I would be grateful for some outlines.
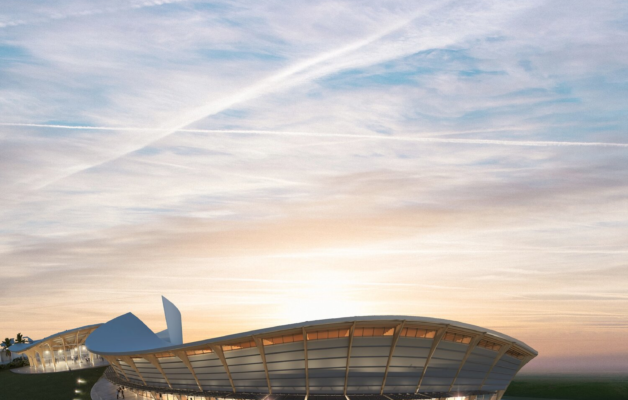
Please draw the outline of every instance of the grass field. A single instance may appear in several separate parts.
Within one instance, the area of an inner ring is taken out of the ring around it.
[[[16,374],[7,370],[0,370],[0,399],[5,400],[70,400],[75,399],[90,400],[90,390],[103,373],[106,367],[102,367],[77,371],[32,375],[20,374]],[[79,379],[85,383],[77,383]],[[79,389],[80,393],[74,391]]]
[[[548,376],[519,376],[511,383],[504,397],[513,398],[563,399],[576,400],[628,400],[628,375],[622,376],[599,376],[552,375]]]

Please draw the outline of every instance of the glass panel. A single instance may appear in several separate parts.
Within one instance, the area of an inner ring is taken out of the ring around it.
[[[448,334],[445,334],[444,340],[449,341],[453,341],[455,337],[455,334],[451,333],[446,333]]]
[[[294,335],[293,336],[293,341],[303,341],[303,334],[296,334]]]
[[[328,331],[319,331],[318,333],[319,339],[327,339],[328,337]]]
[[[471,341],[471,337],[467,336],[463,338],[462,343],[467,344],[469,344]]]
[[[274,344],[272,339],[265,338],[264,340],[263,338],[263,345],[265,346],[272,345]]]
[[[354,333],[353,335],[359,337],[364,336],[363,334],[364,329],[362,328],[355,328]]]
[[[410,337],[416,337],[417,329],[415,328],[409,328],[408,331],[407,336]]]
[[[424,329],[418,329],[417,332],[416,337],[419,338],[424,338],[426,334],[426,330]]]
[[[425,337],[428,338],[434,338],[435,336],[436,331],[429,331],[427,332]]]
[[[348,337],[349,335],[349,329],[340,329],[339,332],[339,337]]]
[[[408,328],[403,328],[401,333],[400,335],[404,337],[407,336]]]
[[[334,338],[338,338],[338,334],[339,334],[338,330],[330,330],[328,333],[328,337],[329,339]]]
[[[365,336],[372,337],[374,329],[372,328],[363,328],[364,330],[363,336]]]
[[[384,331],[384,336],[392,336],[394,333],[395,328],[384,328],[385,332]]]
[[[293,340],[293,335],[286,335],[284,336],[283,337],[283,343],[292,343],[294,339]]]
[[[384,334],[384,328],[374,328],[373,332],[373,336],[383,336]]]
[[[310,340],[317,340],[318,338],[318,332],[308,332],[307,335],[307,339]]]

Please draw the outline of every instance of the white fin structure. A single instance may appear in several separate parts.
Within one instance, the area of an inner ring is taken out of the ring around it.
[[[183,344],[182,327],[182,323],[181,314],[178,308],[171,302],[163,296],[162,297],[164,311],[167,327],[166,331],[168,332],[169,336],[169,342],[173,345],[178,345]]]

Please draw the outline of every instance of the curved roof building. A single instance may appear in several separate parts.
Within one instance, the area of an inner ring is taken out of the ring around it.
[[[89,335],[103,324],[93,324],[56,333],[43,339],[34,341],[30,343],[21,343],[15,344],[10,347],[11,351],[18,354],[24,354],[28,357],[31,368],[35,368],[44,372],[56,372],[59,362],[64,361],[65,370],[68,370],[68,356],[75,358],[79,364],[83,364],[83,356],[82,352],[86,340]],[[93,355],[85,351],[85,355],[89,358],[89,362],[94,365]]]
[[[457,397],[499,399],[517,372],[538,353],[521,341],[495,331],[455,321],[413,316],[364,316],[311,321],[246,332],[212,339],[182,344],[180,312],[164,298],[168,330],[155,334],[131,312],[113,319],[96,330],[87,338],[86,345],[89,350],[106,358],[113,368],[106,376],[115,383],[157,395],[157,393],[220,398],[290,400],[324,397],[329,400],[338,399],[393,400]]]

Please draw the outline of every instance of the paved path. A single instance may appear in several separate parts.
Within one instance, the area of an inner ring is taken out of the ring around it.
[[[50,365],[46,365],[46,370],[44,371],[41,366],[34,367],[23,367],[11,369],[12,372],[20,374],[35,374],[50,373],[72,371],[101,367],[109,365],[107,361],[98,361],[93,365],[90,363],[84,362],[80,364],[78,363],[71,362],[67,364],[63,361],[56,364],[56,370]]]
[[[92,400],[116,400],[116,386],[103,377],[93,386],[90,394]],[[147,400],[144,397],[138,396],[129,390],[125,390],[125,400],[128,399],[134,400],[138,399]]]

